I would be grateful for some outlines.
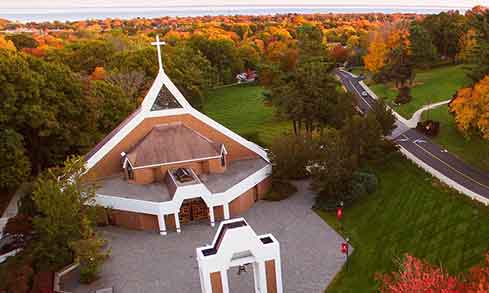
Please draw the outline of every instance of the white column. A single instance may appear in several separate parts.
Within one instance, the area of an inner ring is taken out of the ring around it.
[[[267,280],[266,273],[265,262],[263,261],[259,261],[258,264],[258,272],[259,278],[258,283],[259,281],[259,287],[260,293],[264,293],[267,292]]]
[[[201,285],[202,293],[213,293],[212,290],[212,286],[210,277],[210,273],[205,270],[201,269],[203,270],[200,270],[201,281]]]
[[[220,270],[222,286],[223,290],[223,293],[229,293],[229,284],[228,279],[227,270],[222,270],[221,272]]]
[[[230,219],[229,203],[224,203],[223,205],[224,219],[226,220]]]
[[[276,278],[277,286],[277,293],[283,293],[282,274],[281,266],[281,262],[280,255],[274,259],[275,265]]]
[[[181,232],[180,223],[179,219],[178,212],[174,214],[175,220],[175,224],[177,233],[180,233]]]
[[[215,225],[214,207],[210,206],[212,207],[209,207],[209,213],[210,223],[213,228]]]
[[[255,263],[252,263],[254,278],[254,282],[255,292],[258,293],[260,292],[259,283],[259,279],[260,279],[258,263],[257,262],[253,262]]]
[[[164,214],[160,213],[157,217],[158,217],[159,231],[160,235],[167,235],[166,229],[166,225],[165,221]]]

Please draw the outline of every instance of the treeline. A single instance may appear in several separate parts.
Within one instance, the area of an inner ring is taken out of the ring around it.
[[[367,55],[363,57],[365,67],[371,74],[374,81],[386,83],[393,83],[399,92],[396,103],[407,103],[411,100],[410,90],[415,79],[416,69],[421,69],[450,64],[466,64],[469,76],[473,82],[473,86],[454,93],[454,100],[450,105],[450,111],[454,114],[459,129],[467,135],[476,134],[489,139],[489,122],[486,118],[489,112],[488,104],[489,95],[486,89],[489,78],[489,8],[476,6],[464,15],[457,12],[445,12],[435,15],[430,15],[425,18],[411,22],[401,22],[383,25],[375,32],[369,45]]]

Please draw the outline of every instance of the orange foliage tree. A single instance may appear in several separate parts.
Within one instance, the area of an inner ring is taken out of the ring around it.
[[[450,111],[454,113],[456,122],[459,129],[465,133],[476,132],[481,133],[484,138],[489,140],[489,74],[471,88],[464,88],[458,91],[456,96],[450,104]]]
[[[104,68],[102,67],[96,67],[90,76],[90,79],[93,80],[104,80],[106,76],[106,72]]]
[[[9,40],[6,40],[1,34],[0,36],[0,49],[5,49],[13,51],[16,51],[16,48],[13,42]]]
[[[386,44],[380,34],[376,34],[375,38],[370,44],[368,48],[368,54],[364,57],[364,61],[365,67],[369,72],[375,73],[379,72],[385,65],[386,60],[388,52],[388,48],[387,48]]]

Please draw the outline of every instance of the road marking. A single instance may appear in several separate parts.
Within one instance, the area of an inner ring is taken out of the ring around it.
[[[412,143],[415,145],[425,152],[451,169],[457,173],[468,179],[473,182],[487,189],[489,189],[489,186],[485,185],[485,184],[480,182],[464,173],[460,171],[432,153],[431,152],[420,145],[418,144],[416,144]],[[404,134],[401,135],[407,138]],[[434,167],[430,165],[430,167],[434,168]]]
[[[410,141],[409,140],[409,138],[400,138],[402,139],[397,139],[397,141],[402,142]]]
[[[364,98],[359,92],[353,84],[351,80],[348,79],[348,80],[352,87],[357,93],[358,96],[367,104],[370,109],[374,109],[373,108]]]

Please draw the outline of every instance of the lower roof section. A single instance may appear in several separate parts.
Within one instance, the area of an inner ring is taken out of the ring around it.
[[[163,202],[172,200],[172,195],[166,183],[164,182],[157,182],[149,184],[141,185],[130,183],[125,180],[122,175],[107,178],[97,181],[97,188],[96,193],[100,195],[117,197],[155,202]],[[270,164],[261,158],[254,159],[249,159],[233,161],[229,162],[225,172],[221,173],[202,175],[199,176],[200,181],[208,188],[211,193],[219,193],[224,192],[253,174]]]

